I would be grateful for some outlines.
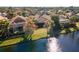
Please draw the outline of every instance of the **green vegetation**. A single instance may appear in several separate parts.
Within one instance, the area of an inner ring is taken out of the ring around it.
[[[66,29],[65,29],[60,32],[62,34],[66,34]]]
[[[72,16],[70,19],[71,22],[78,22],[79,21],[79,17],[75,16]]]
[[[5,19],[1,19],[0,22],[0,37],[6,37],[8,34],[8,29],[9,21]]]
[[[34,32],[32,35],[32,40],[36,40],[42,38],[47,37],[47,29],[46,28],[42,28],[40,29],[39,29],[35,31]]]
[[[72,23],[65,24],[67,27],[68,28],[64,28],[62,24],[62,28],[63,27],[60,33],[62,34],[75,32],[75,31],[79,30],[79,18],[75,16],[74,16],[70,18],[71,22]]]
[[[27,34],[22,36],[25,40],[31,39],[32,40],[36,40],[42,38],[47,37],[48,33],[47,35],[47,29],[45,28],[42,28],[35,30],[33,34],[31,35],[29,34],[28,36]]]
[[[25,35],[26,37],[23,38],[23,37],[18,37],[18,38],[8,39],[4,41],[0,41],[0,48],[1,46],[8,46],[9,45],[17,44],[17,43],[22,42],[23,40],[26,40],[27,37],[27,35]],[[34,31],[34,33],[32,34],[32,40],[36,40],[41,38],[47,37],[47,29],[46,28],[41,28]],[[28,38],[29,38],[29,35]],[[25,38],[25,39],[24,39]]]
[[[53,26],[55,23],[55,28],[58,29],[60,29],[59,17],[57,16],[52,16],[52,21],[54,21]]]
[[[79,30],[79,16],[78,18],[76,14],[70,17],[70,16],[66,19],[70,20],[70,23],[68,23],[64,22],[67,24],[63,25],[65,24],[60,25],[59,19],[59,15],[62,15],[67,16],[65,15],[66,11],[67,8],[60,8],[61,11],[58,15],[57,13],[58,9],[57,12],[55,8],[56,14],[54,15],[53,16],[51,11],[50,15],[51,13],[50,17],[52,18],[45,21],[44,22],[44,28],[37,28],[40,26],[37,25],[37,21],[35,19],[37,18],[33,18],[36,16],[34,16],[34,12],[35,10],[35,15],[39,10],[38,8],[36,12],[35,9],[33,12],[33,9],[29,8],[22,8],[24,9],[20,8],[12,8],[10,7],[8,8],[5,10],[5,8],[2,8],[0,11],[5,12],[3,11],[7,11],[5,13],[8,15],[6,17],[10,20],[15,16],[19,15],[22,16],[26,17],[26,18],[27,22],[25,29],[26,32],[22,32],[24,33],[22,35],[20,30],[19,32],[17,31],[13,32],[12,30],[11,34],[9,30],[10,30],[9,24],[10,22],[8,20],[4,19],[0,20],[0,41],[1,39],[0,44],[0,48],[2,46],[6,46],[15,44],[23,41],[32,40],[36,40],[47,37],[48,35],[48,31],[50,35],[48,36],[53,36],[54,31],[55,32],[59,33],[59,32],[56,31],[60,31],[60,34],[62,34],[71,33],[76,31]],[[20,37],[14,38],[9,38],[10,34],[9,36],[10,33],[12,37],[13,34],[13,37],[15,36],[19,36]],[[40,18],[42,16],[41,14]],[[25,16],[29,16],[27,17]],[[7,40],[4,40],[5,39]]]
[[[79,22],[76,22],[77,29],[79,30]]]
[[[70,28],[68,29],[72,32],[75,32],[77,30],[74,28]]]
[[[65,34],[73,32],[77,31],[76,30],[75,28],[67,28],[69,29],[65,29],[61,30],[60,34]]]
[[[18,43],[24,40],[22,39],[24,38],[19,37],[18,38],[8,39],[2,42],[1,41],[0,47],[5,46],[6,46]]]

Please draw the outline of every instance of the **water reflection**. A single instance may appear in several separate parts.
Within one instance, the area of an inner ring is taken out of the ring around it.
[[[65,35],[61,35],[58,39],[58,41],[63,52],[64,51],[67,52],[65,51],[70,52],[74,52],[79,51],[79,39],[78,41],[79,36],[78,38],[79,33],[70,33],[72,34]]]
[[[46,51],[53,52],[62,52],[60,51],[65,52],[79,52],[79,32],[76,32],[67,34],[63,35],[60,35],[60,36],[56,38],[56,37],[49,38],[47,39],[48,38],[42,39],[41,39],[34,41],[26,41],[18,44],[5,47],[0,47],[0,51],[4,51],[8,52],[6,51],[17,52],[48,52]]]
[[[52,38],[48,38],[48,44],[47,42],[48,51],[51,52],[60,52],[61,50],[59,42],[58,44],[58,39],[54,37],[50,37]]]

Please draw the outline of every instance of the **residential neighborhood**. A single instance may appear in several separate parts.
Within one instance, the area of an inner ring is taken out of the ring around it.
[[[79,7],[74,7],[70,6],[72,7],[0,7],[0,51],[3,52],[1,51],[5,52],[3,51],[9,52],[7,51],[16,52],[24,52],[22,51],[27,52],[50,52],[54,51],[61,52],[59,51],[65,52],[70,51],[68,52],[73,51],[71,52],[75,51],[79,51],[79,46],[76,44],[79,44]],[[56,48],[50,47],[55,45],[52,45],[55,43],[56,44]],[[70,42],[69,43],[69,44],[66,43]],[[59,41],[59,45],[58,43]]]

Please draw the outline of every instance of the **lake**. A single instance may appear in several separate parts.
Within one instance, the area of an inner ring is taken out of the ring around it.
[[[20,43],[13,45],[4,47],[0,47],[0,51],[3,52],[79,52],[79,31],[76,32],[62,35],[59,35],[56,39],[56,37],[47,38],[41,39],[34,41],[28,41]]]

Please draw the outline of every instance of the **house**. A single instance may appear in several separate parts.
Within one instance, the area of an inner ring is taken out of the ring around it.
[[[11,20],[9,25],[10,29],[10,31],[15,33],[16,32],[20,32],[20,33],[25,31],[24,28],[25,25],[26,27],[27,22],[26,18],[25,18],[21,16],[17,16],[15,17]]]
[[[67,19],[65,15],[60,15],[59,18],[60,25],[61,24],[69,23],[70,21],[71,20]]]
[[[41,16],[39,14],[39,17],[37,16],[36,22],[37,20],[36,25],[38,25],[38,27],[43,27],[45,24],[46,23],[50,20],[51,20],[51,17],[45,14]]]

